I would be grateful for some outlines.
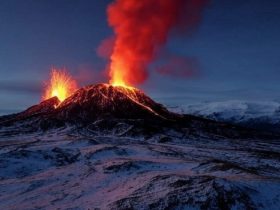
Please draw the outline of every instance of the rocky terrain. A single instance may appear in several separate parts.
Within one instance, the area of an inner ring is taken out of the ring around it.
[[[0,209],[177,209],[280,209],[280,147],[279,136],[269,133],[244,128],[188,115],[181,115],[170,112],[136,89],[126,89],[102,84],[83,88],[61,103],[55,97],[32,107],[22,113],[0,117]]]

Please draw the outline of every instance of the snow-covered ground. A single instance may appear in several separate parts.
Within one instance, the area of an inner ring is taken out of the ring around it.
[[[124,209],[259,209],[280,210],[280,140],[256,140],[252,139],[244,140],[232,139],[183,136],[175,131],[167,131],[163,134],[150,136],[128,136],[122,135],[123,131],[132,128],[123,126],[122,128],[111,132],[93,132],[89,128],[81,130],[69,127],[67,129],[53,130],[43,133],[39,132],[31,134],[14,135],[6,135],[5,129],[1,129],[0,142],[0,209]]]

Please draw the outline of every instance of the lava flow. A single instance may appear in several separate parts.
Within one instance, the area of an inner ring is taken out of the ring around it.
[[[59,106],[59,116],[65,119],[76,121],[83,119],[83,121],[90,121],[110,116],[110,118],[131,119],[152,119],[156,118],[159,119],[171,118],[169,111],[159,104],[154,101],[149,97],[141,91],[135,88],[131,87],[129,88],[121,86],[115,86],[108,84],[98,84],[96,85],[91,85],[83,87],[78,90],[72,95],[63,101]]]
[[[58,98],[60,102],[62,102],[68,97],[74,93],[78,88],[78,86],[75,80],[64,70],[55,69],[53,68],[50,75],[50,80],[47,84],[43,97],[43,100],[46,100],[53,97],[57,97]]]

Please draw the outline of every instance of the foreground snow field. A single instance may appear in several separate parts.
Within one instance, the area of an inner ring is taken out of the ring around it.
[[[215,139],[201,136],[183,136],[172,129],[150,137],[138,135],[130,136],[123,135],[130,127],[121,123],[116,130],[95,132],[91,128],[78,129],[71,127],[51,130],[47,132],[38,132],[29,134],[13,135],[6,129],[0,129],[0,209],[163,209],[261,209],[280,210],[280,144],[279,140],[230,139],[217,136]]]

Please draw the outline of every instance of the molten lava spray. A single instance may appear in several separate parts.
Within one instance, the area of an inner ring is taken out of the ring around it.
[[[50,80],[47,84],[44,95],[43,96],[43,100],[45,100],[51,98],[55,96],[60,100],[60,102],[64,101],[64,100],[75,92],[78,88],[78,86],[75,80],[64,70],[52,69],[51,71],[50,78],[51,76]]]
[[[187,32],[198,23],[202,14],[202,10],[208,1],[209,0],[116,0],[109,5],[107,12],[109,25],[113,28],[115,36],[113,50],[111,57],[110,72],[110,84],[124,86],[142,83],[148,77],[147,67],[150,62],[155,58],[155,54],[159,47],[165,43],[169,33],[172,28],[177,27],[184,28]]]

